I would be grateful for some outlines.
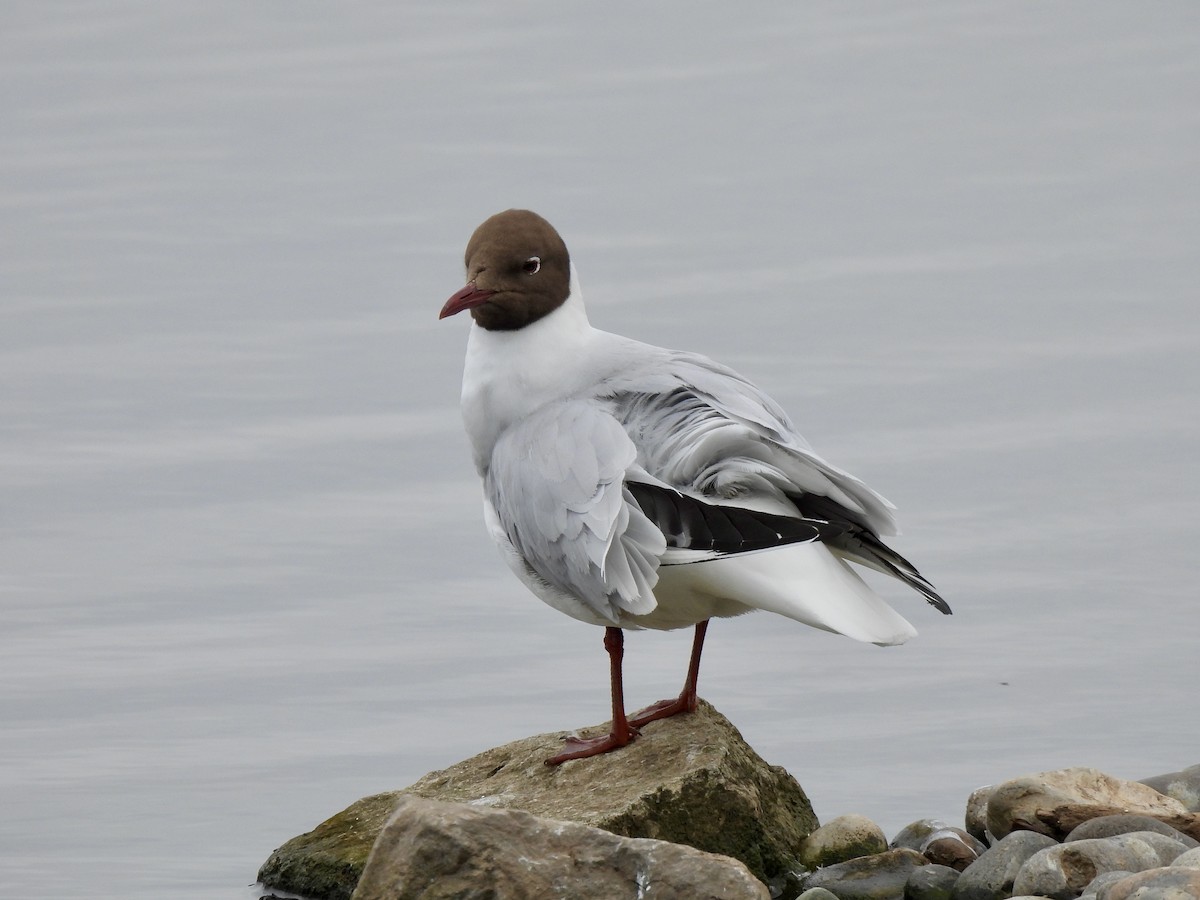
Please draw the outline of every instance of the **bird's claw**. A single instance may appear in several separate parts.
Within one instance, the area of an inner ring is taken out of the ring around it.
[[[570,760],[585,758],[606,753],[627,745],[640,735],[640,731],[630,724],[622,733],[614,732],[591,738],[582,738],[573,735],[566,738],[564,751],[544,761],[546,765],[555,766]]]

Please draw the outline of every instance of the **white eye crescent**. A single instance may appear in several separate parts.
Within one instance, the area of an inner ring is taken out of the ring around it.
[[[541,259],[537,256],[530,256],[524,263],[522,267],[523,272],[528,275],[533,275],[539,272],[541,265]]]

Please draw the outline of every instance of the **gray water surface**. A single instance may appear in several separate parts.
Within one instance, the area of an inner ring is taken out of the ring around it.
[[[595,324],[652,342],[702,351],[738,368],[778,398],[825,457],[861,476],[901,507],[898,543],[956,608],[944,619],[898,585],[879,585],[922,633],[907,646],[882,651],[761,614],[712,627],[700,687],[765,757],[797,775],[822,819],[857,811],[892,832],[922,815],[957,820],[975,786],[1043,769],[1087,764],[1133,779],[1200,762],[1198,625],[1200,286],[1200,6],[1090,3],[692,4],[249,3],[9,3],[0,15],[0,536],[0,892],[9,897],[242,898],[270,850],[348,804],[509,739],[604,720],[608,693],[600,632],[544,608],[507,573],[488,539],[456,405],[466,321],[436,322],[438,308],[461,283],[461,250],[479,220],[510,205],[535,208],[558,226],[572,248]],[[685,672],[687,634],[634,634],[626,642],[630,705],[673,694]]]

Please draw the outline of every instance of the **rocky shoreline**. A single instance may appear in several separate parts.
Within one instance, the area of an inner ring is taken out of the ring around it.
[[[265,898],[276,890],[317,900],[407,900],[411,898],[592,898],[808,900],[978,900],[1024,897],[1142,900],[1200,898],[1200,765],[1140,782],[1123,781],[1088,768],[1029,775],[977,790],[967,799],[962,827],[930,819],[917,820],[889,840],[874,822],[849,814],[820,825],[802,788],[789,773],[762,760],[723,716],[704,701],[696,714],[650,723],[639,740],[615,753],[547,768],[542,761],[559,748],[563,733],[538,735],[489,750],[425,777],[407,789],[366,797],[274,851],[258,872]]]

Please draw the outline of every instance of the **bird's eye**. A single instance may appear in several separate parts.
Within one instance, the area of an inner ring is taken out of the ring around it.
[[[523,263],[522,269],[525,274],[529,275],[533,275],[539,272],[541,265],[541,259],[537,256],[532,256]]]

